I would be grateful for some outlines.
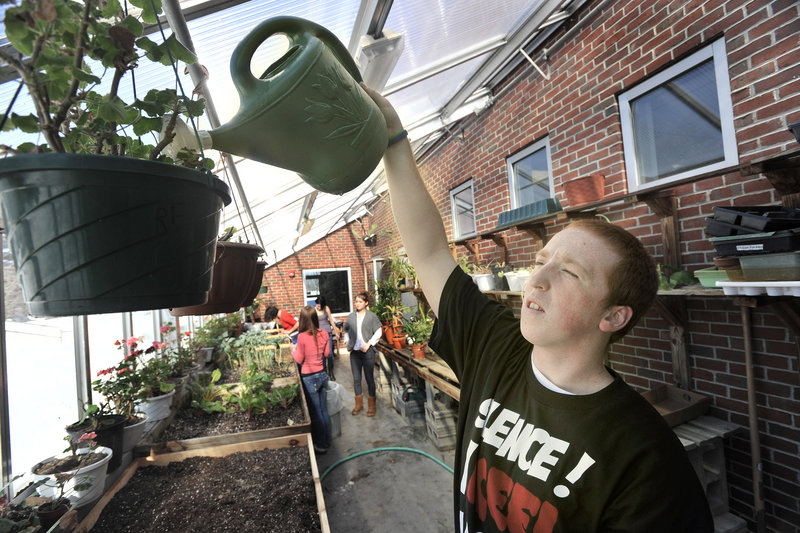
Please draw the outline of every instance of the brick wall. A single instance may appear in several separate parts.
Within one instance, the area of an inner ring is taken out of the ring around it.
[[[421,161],[421,173],[445,221],[447,232],[453,238],[449,191],[466,180],[473,179],[479,234],[495,229],[499,212],[510,209],[506,158],[548,134],[557,197],[568,206],[563,190],[564,181],[598,172],[605,176],[605,197],[627,193],[617,94],[721,36],[726,43],[740,163],[799,148],[786,124],[800,120],[800,15],[797,1],[658,0],[639,2],[616,1],[610,3],[549,56],[550,81],[545,80],[526,62],[494,90],[498,98],[490,109],[461,122],[459,135],[446,138]],[[775,311],[764,305],[753,312],[754,361],[768,531],[800,533],[800,363],[797,338],[783,324]],[[692,389],[712,397],[710,414],[743,427],[725,445],[731,512],[747,520],[750,531],[755,531],[741,313],[734,297],[684,297],[689,322],[688,335]],[[704,220],[714,205],[778,204],[780,199],[764,175],[743,175],[735,172],[676,187],[681,266],[691,271],[712,265],[713,249],[703,232]],[[610,354],[610,364],[640,391],[674,381],[668,323],[653,309]],[[660,220],[645,203],[631,200],[597,210],[639,237],[659,263],[664,261]],[[539,244],[532,234],[514,229],[507,231],[509,263],[516,265],[529,265]],[[382,202],[370,209],[380,228],[396,231],[376,249],[384,254],[388,245],[401,246],[388,203]],[[503,250],[488,238],[479,242],[480,263],[505,260]],[[285,282],[285,270],[300,267],[293,257],[272,270],[271,287]],[[548,236],[562,228],[566,221],[554,219],[545,224]],[[571,26],[598,2],[592,2],[568,22]],[[289,301],[290,291],[273,293]],[[460,245],[455,250],[460,256],[470,252]]]

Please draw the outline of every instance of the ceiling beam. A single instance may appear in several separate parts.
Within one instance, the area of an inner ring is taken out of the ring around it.
[[[442,109],[442,114],[445,118],[457,109],[498,70],[514,57],[530,38],[545,25],[550,17],[559,10],[564,0],[543,0],[529,15],[525,21],[514,33],[510,34],[507,40],[507,46],[497,49],[488,60],[484,62],[474,75],[469,78]]]

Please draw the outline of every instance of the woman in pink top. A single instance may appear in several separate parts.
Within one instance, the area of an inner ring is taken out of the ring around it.
[[[330,351],[329,336],[327,332],[320,329],[316,308],[312,306],[305,306],[300,312],[297,342],[292,355],[295,361],[302,366],[301,375],[306,395],[310,401],[311,407],[310,411],[314,448],[316,452],[322,454],[326,452],[330,444],[330,420],[327,408],[327,390],[328,378],[323,361]]]

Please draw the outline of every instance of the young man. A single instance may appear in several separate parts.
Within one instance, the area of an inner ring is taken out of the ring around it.
[[[626,333],[653,302],[657,288],[655,267],[640,242],[621,228],[600,220],[575,222],[554,236],[536,256],[534,270],[527,283],[519,321],[506,306],[487,299],[458,267],[450,253],[443,222],[420,176],[408,141],[402,135],[385,150],[384,161],[394,214],[405,247],[437,319],[430,346],[451,365],[461,384],[454,475],[455,531],[463,533],[520,532],[713,532],[713,521],[704,492],[680,442],[656,411],[604,363],[608,345]],[[394,108],[378,94],[366,89],[384,113],[390,135],[403,130]]]

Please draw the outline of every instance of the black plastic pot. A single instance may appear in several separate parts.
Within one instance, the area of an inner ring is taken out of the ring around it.
[[[61,316],[168,308],[205,302],[210,285],[221,208],[231,202],[227,185],[210,174],[159,162],[106,156],[67,154],[26,154],[0,160],[0,199],[14,262],[29,312],[37,316]]]

